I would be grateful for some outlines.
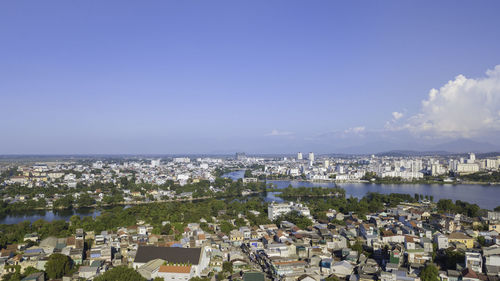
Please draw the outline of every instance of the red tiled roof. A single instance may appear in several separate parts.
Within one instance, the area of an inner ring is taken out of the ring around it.
[[[466,268],[463,272],[463,274],[462,272],[463,277],[479,279],[478,275],[471,269],[470,268]]]
[[[172,273],[190,273],[191,269],[191,266],[183,266],[167,265],[163,265],[159,267],[159,272]]]

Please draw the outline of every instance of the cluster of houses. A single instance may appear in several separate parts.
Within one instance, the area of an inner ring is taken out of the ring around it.
[[[328,220],[315,221],[311,227],[301,229],[291,222],[283,221],[279,224],[236,227],[228,233],[222,233],[215,217],[213,223],[201,222],[188,224],[178,236],[153,234],[153,227],[141,221],[136,225],[98,233],[78,229],[73,236],[63,238],[49,237],[40,239],[36,233],[26,235],[22,244],[9,246],[0,251],[0,268],[3,275],[13,268],[7,265],[19,265],[23,269],[31,266],[43,270],[50,254],[59,253],[69,256],[78,267],[77,271],[65,280],[90,280],[116,266],[125,265],[135,269],[149,281],[159,276],[165,280],[188,280],[194,277],[212,277],[224,270],[224,263],[231,263],[233,275],[231,279],[263,280],[267,279],[320,281],[333,276],[342,280],[359,281],[377,280],[390,281],[420,281],[420,273],[427,264],[434,262],[440,266],[439,277],[442,281],[478,281],[499,280],[500,268],[500,213],[490,212],[486,218],[469,218],[462,215],[440,214],[432,211],[427,204],[402,204],[379,213],[360,218],[355,214],[343,214],[333,210],[327,212]],[[449,268],[438,262],[449,258],[450,253],[462,258]],[[287,208],[298,208],[304,211],[304,206],[289,204]],[[489,230],[473,230],[483,229],[486,224]]]
[[[409,180],[422,177],[426,175],[438,176],[453,173],[458,175],[483,171],[497,171],[500,165],[500,157],[477,159],[474,153],[470,153],[467,158],[433,157],[362,156],[345,158],[322,156],[316,159],[313,153],[309,153],[309,158],[305,160],[300,152],[296,157],[283,157],[273,158],[251,157],[237,155],[236,159],[227,157],[213,158],[192,158],[182,157],[162,159],[138,159],[128,160],[118,159],[96,160],[92,162],[85,161],[67,162],[49,162],[30,165],[18,166],[16,174],[5,180],[3,184],[19,184],[30,187],[57,186],[75,187],[79,184],[90,184],[98,182],[120,184],[119,178],[125,178],[140,183],[146,183],[160,186],[170,180],[183,185],[190,181],[205,180],[215,181],[216,170],[244,169],[250,167],[261,167],[252,171],[255,177],[304,177],[309,180],[316,181],[359,181],[368,172],[372,172],[381,177],[399,177]],[[253,177],[250,181],[257,179]]]
[[[170,180],[174,181],[182,185],[188,182],[188,180],[215,180],[214,170],[223,166],[223,159],[202,158],[198,158],[193,161],[189,158],[174,158],[167,161],[161,161],[161,159],[125,161],[118,160],[96,161],[89,163],[80,161],[72,162],[49,162],[30,165],[25,165],[17,166],[17,173],[4,180],[3,184],[8,185],[17,184],[29,187],[64,186],[75,188],[79,184],[89,185],[95,183],[107,183],[120,184],[120,178],[125,178],[136,183],[146,183],[156,185],[161,185]]]

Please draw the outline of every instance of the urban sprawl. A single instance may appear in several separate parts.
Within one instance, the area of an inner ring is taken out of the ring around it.
[[[2,280],[123,280],[188,281],[228,280],[261,281],[267,280],[336,281],[342,280],[357,281],[477,281],[500,280],[500,206],[492,210],[482,209],[479,205],[415,194],[388,194],[368,193],[362,198],[347,197],[342,187],[342,182],[393,183],[473,183],[500,184],[500,158],[495,155],[455,155],[415,156],[393,155],[342,156],[315,155],[311,153],[285,157],[258,157],[237,153],[235,157],[109,157],[37,160],[21,159],[0,161],[0,213],[3,217],[50,212],[70,211],[74,214],[67,220],[47,221],[43,219],[0,225],[0,270]],[[282,180],[339,183],[334,187],[277,187],[268,180]],[[78,210],[99,210],[92,216],[79,215]],[[268,192],[276,193],[277,201],[265,200]]]

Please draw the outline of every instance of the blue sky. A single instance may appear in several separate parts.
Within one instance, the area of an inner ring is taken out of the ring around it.
[[[232,153],[239,150],[254,153],[283,153],[299,151],[341,152],[353,146],[371,146],[374,150],[381,149],[380,143],[392,143],[397,148],[465,139],[493,142],[500,140],[500,66],[500,38],[498,34],[500,1],[150,1],[19,1],[0,2],[0,74],[1,120],[0,154],[147,153]]]

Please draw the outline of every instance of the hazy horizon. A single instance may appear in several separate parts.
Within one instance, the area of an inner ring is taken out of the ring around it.
[[[251,154],[292,154],[296,152],[363,154],[397,150],[468,152],[500,151],[500,62],[500,39],[498,35],[500,1],[386,1],[382,2],[364,1],[216,1],[189,3],[185,1],[96,1],[74,2],[52,0],[37,2],[20,0],[0,3],[0,62],[1,129],[0,155],[153,154],[230,154],[241,151]]]

